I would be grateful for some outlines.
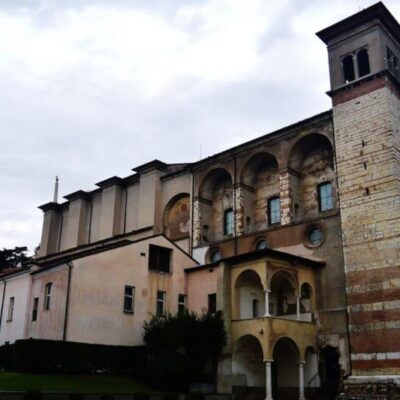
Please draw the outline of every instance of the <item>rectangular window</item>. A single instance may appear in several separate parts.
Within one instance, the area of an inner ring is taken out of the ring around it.
[[[132,286],[125,286],[124,293],[124,307],[123,311],[127,313],[133,313],[134,311],[134,298],[135,288]]]
[[[325,211],[333,209],[332,183],[328,182],[319,185],[318,190],[319,205],[320,211]]]
[[[184,313],[186,309],[186,306],[187,296],[183,294],[179,294],[178,297],[178,312],[180,313]]]
[[[36,296],[33,300],[32,318],[32,321],[36,321],[37,319],[38,312],[38,308],[39,298],[37,297]]]
[[[280,198],[278,197],[274,197],[268,200],[268,206],[269,224],[271,225],[276,224],[280,224],[281,220],[281,213]]]
[[[234,225],[234,216],[233,209],[229,209],[224,211],[224,235],[233,235]]]
[[[208,313],[212,314],[216,313],[217,308],[216,299],[216,293],[211,293],[213,294],[208,294]]]
[[[51,294],[52,284],[53,283],[47,283],[45,286],[45,292],[44,305],[44,309],[45,311],[50,309]]]
[[[400,79],[400,63],[398,58],[387,46],[386,51],[387,53],[386,58],[387,62],[387,66],[390,72],[396,76],[396,78]]]
[[[170,272],[170,262],[172,249],[163,247],[150,244],[149,247],[149,269],[155,271],[166,272]]]
[[[8,315],[7,322],[11,322],[13,319],[14,302],[14,297],[10,297],[9,302]]]
[[[157,316],[161,316],[165,315],[165,308],[166,296],[166,292],[164,291],[157,291],[157,295],[156,314]]]

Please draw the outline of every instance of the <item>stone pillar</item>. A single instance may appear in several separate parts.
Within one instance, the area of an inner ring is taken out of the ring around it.
[[[268,360],[265,362],[266,366],[266,396],[265,400],[273,400],[272,393],[272,383],[271,368],[273,360]]]
[[[198,198],[195,198],[193,204],[193,247],[198,247],[201,243],[201,219],[200,202]]]
[[[355,79],[358,79],[359,77],[358,62],[356,53],[355,52],[352,56],[353,60],[353,65],[355,77]]]
[[[290,176],[290,171],[286,168],[280,171],[280,191],[281,213],[281,225],[286,225],[292,223],[292,202],[291,193]]]
[[[62,210],[60,204],[51,202],[43,205],[39,207],[44,213],[43,220],[43,224],[41,240],[38,255],[40,257],[57,252],[58,250],[60,233],[61,225],[61,218]]]
[[[297,320],[300,320],[301,319],[300,312],[301,311],[300,308],[300,304],[301,296],[299,295],[297,296],[296,297],[296,308]]]
[[[239,237],[243,235],[244,231],[244,194],[243,189],[241,185],[236,185],[234,189],[234,193],[233,194],[234,198],[235,210],[234,209],[235,217],[235,236]]]
[[[115,235],[122,233],[121,214],[123,212],[122,208],[122,190],[123,180],[117,177],[113,177],[95,184],[102,189],[100,223],[99,238],[104,239],[109,238]]]
[[[305,361],[300,361],[299,364],[299,400],[305,400],[305,396],[304,391],[305,391],[304,386],[304,369]]]
[[[82,245],[87,243],[86,224],[87,214],[88,208],[87,197],[87,193],[81,190],[70,194],[64,197],[69,201],[68,223],[66,225],[66,238],[64,244],[65,249],[72,248],[77,246]]]
[[[270,291],[271,290],[267,289],[265,291],[264,289],[265,299],[265,312],[264,317],[268,317],[270,316],[269,303],[269,295]]]

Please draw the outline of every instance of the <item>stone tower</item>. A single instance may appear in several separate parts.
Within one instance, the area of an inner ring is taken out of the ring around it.
[[[400,381],[400,131],[400,25],[383,4],[380,2],[317,33],[328,47],[331,89],[328,93],[332,99],[336,157],[345,266],[348,317],[352,374],[346,385],[346,392],[371,391],[370,382],[376,381],[375,390],[395,390],[396,381]]]

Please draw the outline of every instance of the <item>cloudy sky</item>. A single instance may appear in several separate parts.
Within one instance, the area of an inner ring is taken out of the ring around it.
[[[38,206],[51,200],[55,175],[60,175],[60,196],[79,190],[95,189],[94,183],[114,175],[127,176],[132,168],[155,158],[168,162],[194,161],[256,137],[330,108],[330,101],[324,92],[329,89],[326,48],[315,32],[374,3],[369,0],[46,0],[0,0],[0,248],[26,244],[32,250],[40,241],[42,215]],[[399,0],[386,0],[385,4],[400,20]]]

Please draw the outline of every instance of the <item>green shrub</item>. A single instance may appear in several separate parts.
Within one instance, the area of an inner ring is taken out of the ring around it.
[[[144,340],[148,347],[149,354],[148,367],[151,372],[151,381],[165,389],[171,389],[186,390],[190,382],[214,381],[215,377],[218,356],[226,342],[227,335],[221,313],[210,314],[204,313],[199,316],[191,312],[171,314],[161,317],[154,316],[150,321],[144,323]],[[209,371],[206,375],[206,367],[208,367]]]
[[[46,340],[28,339],[26,340],[17,340],[13,345],[5,345],[0,347],[0,368],[17,372],[34,373],[53,373],[57,372],[68,373],[92,373],[99,370],[120,373],[128,373],[132,376],[139,379],[146,376],[146,368],[147,354],[145,346],[113,346]]]

